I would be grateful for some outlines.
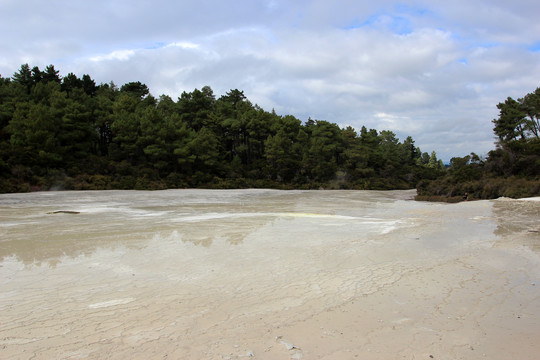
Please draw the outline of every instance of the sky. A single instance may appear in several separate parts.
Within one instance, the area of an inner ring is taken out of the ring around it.
[[[342,127],[351,126],[359,131],[362,127],[393,131],[401,141],[410,135],[423,152],[434,152],[444,161],[473,152],[482,155],[495,148],[492,120],[498,117],[497,104],[509,97],[518,99],[540,87],[540,2],[528,0],[420,0],[416,1],[314,0],[154,0],[150,1],[134,0],[0,0],[0,75],[9,78],[25,63],[43,69],[52,63],[62,76],[72,72],[79,76],[89,74],[98,84],[114,82],[118,87],[130,81],[140,81],[148,86],[153,96],[168,95],[176,101],[183,91],[190,92],[208,85],[218,97],[233,89],[241,89],[250,101],[268,111],[275,110],[278,115],[292,115],[304,122],[309,118],[336,123]]]

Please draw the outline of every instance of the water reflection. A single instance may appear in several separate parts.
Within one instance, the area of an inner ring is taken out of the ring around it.
[[[52,264],[65,256],[72,258],[93,253],[98,248],[114,248],[120,246],[130,248],[143,248],[147,241],[159,234],[177,232],[182,241],[209,248],[216,239],[224,240],[231,245],[239,245],[244,241],[245,237],[271,221],[272,217],[258,216],[234,218],[229,213],[227,218],[222,219],[181,221],[184,216],[168,209],[164,214],[143,219],[135,216],[95,213],[87,213],[82,210],[77,214],[58,213],[54,214],[45,212],[32,215],[32,222],[23,221],[0,224],[0,259],[13,256],[25,264],[47,261]]]
[[[111,248],[120,247],[142,249],[157,235],[166,235],[176,232],[183,242],[209,248],[218,240],[236,246],[243,244],[247,237],[265,227],[270,234],[277,219],[291,220],[289,224],[280,221],[279,226],[308,237],[314,237],[324,233],[327,237],[338,236],[356,241],[360,235],[364,237],[371,233],[385,234],[395,228],[396,222],[403,214],[403,206],[414,196],[414,191],[284,191],[258,189],[246,190],[193,190],[142,191],[104,191],[58,192],[0,195],[0,259],[13,256],[26,264],[45,261],[53,262],[60,258],[89,255],[99,248]]]
[[[240,245],[246,236],[276,218],[260,211],[294,210],[303,198],[303,192],[283,192],[268,190],[234,190],[226,191],[204,190],[177,190],[173,191],[140,192],[130,191],[58,192],[0,195],[0,259],[13,256],[25,264],[46,261],[54,262],[65,256],[73,258],[82,255],[89,255],[98,248],[113,248],[117,246],[132,248],[141,248],[157,234],[168,234],[177,231],[182,241],[205,247],[211,246],[216,239],[224,240],[231,245]]]
[[[498,235],[497,240],[497,246],[505,247],[519,245],[525,246],[536,252],[540,252],[540,201],[523,200],[499,199],[494,201],[493,209],[497,222],[497,228],[494,233]]]
[[[242,214],[227,213],[212,219],[202,219],[211,215],[205,214],[198,215],[201,219],[196,221],[191,218],[179,218],[180,224],[177,229],[181,237],[183,242],[189,242],[199,246],[208,247],[212,245],[215,240],[224,241],[230,245],[240,245],[248,235],[256,231],[263,226],[275,220],[276,217],[262,216],[252,212],[252,216],[246,216]],[[216,213],[212,213],[212,216],[216,217]]]

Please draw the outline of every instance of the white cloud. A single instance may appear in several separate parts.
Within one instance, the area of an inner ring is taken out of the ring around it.
[[[413,122],[410,118],[406,116],[402,116],[380,112],[373,115],[379,125],[378,130],[387,130],[399,132],[403,132],[418,131],[418,128],[414,129],[419,125]]]
[[[184,49],[198,49],[199,47],[199,45],[191,42],[183,41],[185,42],[173,42],[166,45],[164,46],[167,47],[178,47]]]
[[[131,58],[135,55],[135,50],[116,50],[106,55],[102,55],[94,56],[89,58],[90,61],[97,62],[113,60],[125,61],[130,59]]]

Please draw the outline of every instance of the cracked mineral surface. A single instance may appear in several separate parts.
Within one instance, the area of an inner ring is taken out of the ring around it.
[[[243,359],[535,359],[540,352],[540,201],[503,199],[449,204],[413,202],[415,191],[168,190],[164,191],[110,191],[48,192],[0,195],[0,359]]]

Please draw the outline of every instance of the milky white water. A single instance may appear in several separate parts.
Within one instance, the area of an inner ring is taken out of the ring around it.
[[[136,191],[53,192],[0,195],[0,359],[163,359],[302,359],[537,359],[540,349],[540,202],[502,199],[454,204],[413,202],[414,191],[171,190],[150,192]]]

